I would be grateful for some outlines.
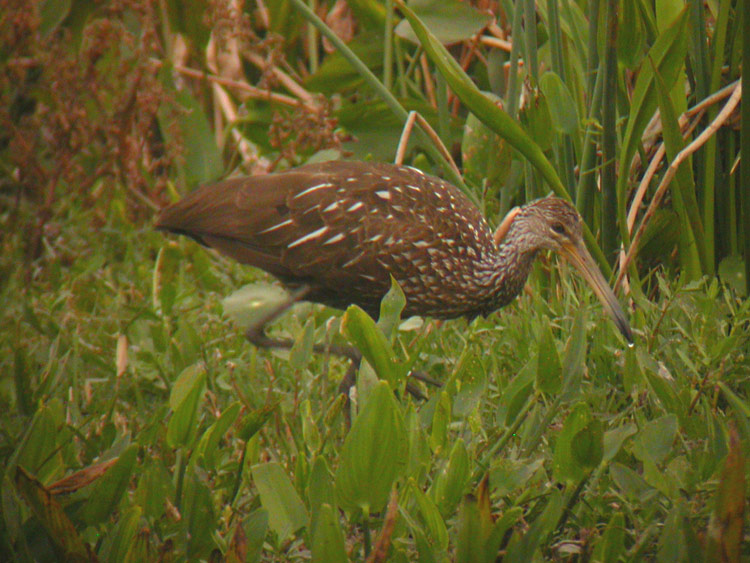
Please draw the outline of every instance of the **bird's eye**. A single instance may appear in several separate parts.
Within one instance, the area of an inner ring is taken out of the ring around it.
[[[560,223],[554,223],[551,225],[551,229],[556,233],[561,235],[565,234],[566,230],[564,226]]]

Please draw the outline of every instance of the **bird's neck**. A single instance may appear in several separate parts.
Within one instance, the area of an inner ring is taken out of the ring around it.
[[[528,244],[524,237],[518,235],[519,231],[515,229],[511,229],[497,249],[487,265],[486,308],[490,310],[505,306],[518,296],[523,289],[539,249]]]

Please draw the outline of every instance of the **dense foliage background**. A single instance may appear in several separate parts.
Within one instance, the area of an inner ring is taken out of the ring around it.
[[[750,247],[750,174],[740,175],[739,154],[750,146],[739,115],[743,30],[750,26],[746,3],[727,0],[469,0],[232,0],[0,0],[0,349],[1,560],[93,560],[538,561],[738,561],[750,558],[745,516],[750,436],[750,301],[746,296]],[[386,298],[377,323],[356,309],[340,312],[300,303],[270,329],[295,341],[292,351],[256,350],[242,337],[242,329],[279,295],[266,274],[231,262],[186,240],[165,237],[150,227],[156,210],[198,185],[233,173],[258,174],[333,157],[393,160],[409,110],[421,114],[434,130],[428,137],[416,125],[404,152],[406,162],[459,184],[496,226],[510,207],[551,191],[573,199],[589,226],[588,244],[629,310],[637,342],[628,348],[581,280],[553,258],[543,258],[518,301],[487,319],[445,322],[398,318],[404,300],[396,286]],[[311,352],[316,341],[356,345],[367,358],[347,396],[338,390],[349,360]],[[426,372],[443,386],[419,384],[416,396],[403,390],[409,368]],[[460,176],[445,159],[457,160]]]

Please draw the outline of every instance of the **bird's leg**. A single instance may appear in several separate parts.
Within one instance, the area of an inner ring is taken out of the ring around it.
[[[248,328],[245,333],[246,338],[254,345],[259,348],[272,348],[291,349],[294,344],[294,340],[281,338],[271,338],[265,334],[265,326],[272,322],[285,312],[298,301],[304,298],[310,291],[310,286],[303,286],[291,293],[287,300],[258,318]],[[314,353],[328,353],[349,359],[351,363],[339,387],[340,391],[348,396],[349,388],[354,385],[357,371],[362,359],[361,353],[355,347],[333,344],[313,344]],[[441,386],[441,383],[431,378],[426,373],[413,371],[410,375],[414,378],[434,386]],[[415,385],[407,382],[407,390],[416,398],[424,399],[424,396]]]

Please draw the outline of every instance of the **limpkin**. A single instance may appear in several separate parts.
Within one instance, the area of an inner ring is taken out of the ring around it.
[[[348,161],[331,161],[261,176],[230,179],[202,187],[160,212],[156,228],[183,234],[238,261],[267,271],[307,300],[342,309],[355,303],[373,316],[377,316],[381,299],[391,287],[391,275],[400,285],[406,297],[405,315],[420,315],[444,319],[485,315],[509,303],[521,292],[537,254],[544,249],[557,251],[569,259],[586,279],[625,338],[632,343],[630,327],[618,301],[584,245],[580,214],[565,200],[553,196],[537,200],[518,209],[499,243],[478,209],[453,185],[408,166]],[[262,327],[248,338],[261,345],[281,345],[265,336]]]

